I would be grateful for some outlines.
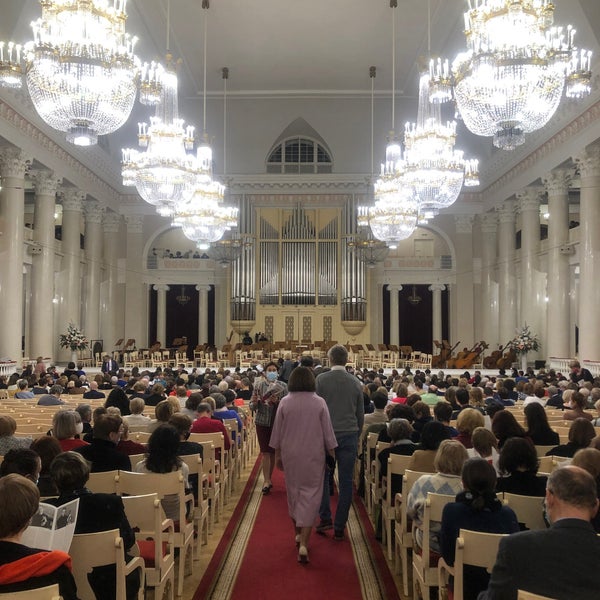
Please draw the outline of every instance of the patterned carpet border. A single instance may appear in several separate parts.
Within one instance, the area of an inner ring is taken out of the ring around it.
[[[240,498],[202,579],[194,595],[193,600],[203,600],[207,598],[214,600],[227,600],[231,595],[244,554],[256,517],[262,496],[260,492],[258,475],[261,463],[260,456],[255,464]]]

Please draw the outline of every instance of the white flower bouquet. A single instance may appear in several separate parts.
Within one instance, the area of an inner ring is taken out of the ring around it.
[[[525,325],[522,329],[517,331],[517,335],[510,343],[510,349],[514,351],[519,355],[525,354],[531,351],[538,351],[541,347],[538,336],[532,333],[529,326]]]
[[[84,334],[73,323],[69,323],[66,334],[60,334],[59,339],[59,345],[63,348],[68,348],[72,351],[85,350],[88,348],[88,341]]]

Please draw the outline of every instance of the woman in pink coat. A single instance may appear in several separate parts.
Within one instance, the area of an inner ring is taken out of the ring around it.
[[[269,446],[276,450],[275,458],[277,467],[285,471],[285,475],[289,514],[294,524],[298,554],[298,561],[304,565],[308,562],[308,541],[313,527],[317,518],[322,496],[327,454],[334,456],[333,451],[337,445],[327,406],[324,400],[315,393],[315,378],[311,369],[306,367],[297,367],[292,371],[288,384],[288,394],[281,400],[275,419]]]

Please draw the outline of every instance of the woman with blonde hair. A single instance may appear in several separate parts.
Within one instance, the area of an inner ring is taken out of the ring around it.
[[[69,451],[84,446],[90,445],[78,437],[83,431],[83,424],[79,412],[68,410],[62,410],[56,412],[53,417],[52,434],[58,440],[63,452]]]
[[[485,421],[483,414],[474,408],[465,408],[459,412],[457,419],[457,423],[456,427],[459,433],[454,439],[461,443],[467,449],[473,447],[472,440],[472,432],[478,427],[484,427]]]

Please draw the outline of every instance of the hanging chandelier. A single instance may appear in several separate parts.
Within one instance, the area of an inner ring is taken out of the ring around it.
[[[241,236],[237,234],[233,234],[229,237],[221,239],[211,244],[208,253],[209,257],[216,262],[223,268],[227,268],[229,264],[235,262],[242,254],[245,250],[250,248],[252,244],[250,237],[246,236]]]
[[[194,128],[190,126],[184,127],[184,120],[179,118],[178,111],[177,77],[171,55],[167,54],[167,69],[155,66],[148,82],[154,82],[154,93],[159,93],[162,100],[157,106],[155,116],[150,118],[150,124],[138,123],[138,142],[143,151],[132,149],[123,149],[122,175],[124,185],[135,186],[141,197],[147,202],[155,207],[161,216],[172,216],[177,205],[190,199],[196,188],[196,180],[199,173],[198,161],[191,152],[194,142]]]
[[[440,209],[447,208],[455,202],[461,190],[463,183],[468,186],[478,185],[478,162],[474,160],[464,160],[462,151],[454,149],[456,138],[456,121],[450,121],[443,124],[441,118],[441,108],[439,103],[429,102],[430,73],[423,73],[420,78],[417,123],[407,123],[405,129],[405,148],[403,165],[405,185],[411,187],[423,215],[430,218],[436,214]]]
[[[369,268],[373,268],[385,259],[389,253],[389,248],[385,242],[366,235],[357,234],[350,237],[347,245],[357,258]]]
[[[125,32],[126,0],[41,0],[42,16],[32,23],[33,39],[22,47],[11,42],[0,49],[0,85],[15,88],[21,87],[24,73],[32,102],[40,117],[54,129],[65,132],[67,140],[76,145],[87,146],[96,144],[98,136],[114,132],[124,124],[130,115],[136,95],[141,62],[134,53],[136,39]]]
[[[465,124],[475,135],[492,136],[495,147],[510,150],[524,143],[526,134],[544,127],[557,109],[564,91],[567,97],[580,98],[591,93],[591,52],[577,49],[574,45],[575,29],[553,26],[554,6],[550,0],[469,0],[469,8],[464,15],[467,50],[456,57],[452,65],[456,103]],[[447,88],[447,71],[435,67],[432,71],[435,98],[444,97],[443,90]]]

